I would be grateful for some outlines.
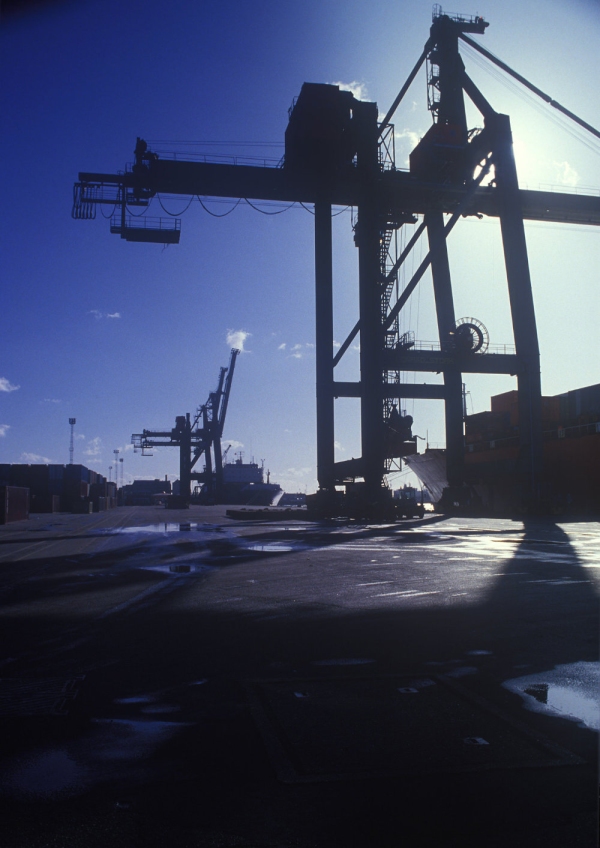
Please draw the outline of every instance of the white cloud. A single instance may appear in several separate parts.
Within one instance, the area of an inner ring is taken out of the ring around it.
[[[368,96],[366,84],[358,81],[353,81],[349,83],[345,83],[340,81],[337,81],[331,84],[339,86],[340,89],[346,91],[350,91],[357,100],[366,100]]]
[[[286,343],[283,343],[278,346],[278,350],[285,350],[286,348]]]
[[[345,448],[343,446],[338,440],[334,441],[334,447],[341,452],[345,452]]]
[[[4,377],[0,377],[0,391],[7,392],[11,392],[19,389],[21,387],[18,385],[12,385],[8,379]]]
[[[333,347],[337,349],[341,347],[341,343],[338,342],[334,340],[333,345]]]
[[[410,145],[411,149],[415,147],[419,142],[424,133],[419,133],[406,128],[401,131],[395,131],[395,139],[402,141],[405,139],[407,139]]]
[[[52,460],[46,457],[33,453],[27,452],[23,452],[20,458],[22,462],[32,464],[39,463],[48,464],[52,463]]]
[[[420,133],[414,131],[410,129],[404,129],[401,131],[396,131],[395,134],[396,145],[397,163],[399,167],[409,167],[409,155],[419,142],[425,133],[424,131]]]
[[[226,338],[226,342],[228,346],[240,350],[240,352],[249,352],[244,349],[245,342],[252,334],[244,330],[235,330],[229,329]]]
[[[0,437],[2,437],[6,436],[7,432],[10,428],[10,425],[6,424],[2,424],[1,426],[0,424]]]
[[[100,437],[96,437],[88,441],[88,448],[82,452],[86,457],[92,457],[97,456],[101,453],[102,445],[102,441]]]
[[[301,467],[299,468],[291,467],[286,470],[285,474],[289,475],[295,479],[299,479],[307,476],[313,470],[309,467]]]
[[[111,313],[104,313],[96,309],[92,309],[94,310],[89,310],[87,314],[93,315],[96,320],[100,320],[104,318],[113,319],[118,319],[122,318],[121,313],[117,312]]]
[[[305,355],[307,351],[312,351],[315,347],[314,343],[309,343],[303,344],[297,343],[290,347],[289,348],[290,353],[288,354],[288,358],[302,359]],[[284,345],[279,347],[280,350],[285,350],[286,346]]]
[[[46,403],[60,404],[62,400],[58,399],[50,398],[45,398],[43,402]]]
[[[222,454],[226,454],[225,453],[229,447],[225,460],[226,463],[230,463],[234,461],[234,457],[236,452],[240,450],[244,447],[244,443],[240,441],[233,439],[221,439],[221,446]]]
[[[556,178],[559,184],[565,185],[573,187],[579,184],[579,175],[575,169],[566,161],[559,162],[554,160],[553,164],[556,169]]]

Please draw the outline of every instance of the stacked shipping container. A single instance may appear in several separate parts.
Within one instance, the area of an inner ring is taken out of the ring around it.
[[[544,440],[544,476],[538,483],[558,509],[568,505],[575,509],[594,512],[600,509],[600,384],[557,395],[542,398],[542,421]],[[493,489],[498,493],[505,490],[506,502],[514,501],[514,488],[518,486],[516,473],[519,450],[518,429],[518,392],[512,391],[491,398],[491,411],[467,416],[465,424],[465,464],[466,480],[469,484],[486,486],[493,501]]]
[[[0,524],[7,524],[12,522],[24,520],[29,517],[29,490],[25,488],[9,486],[0,486]]]
[[[30,501],[29,511],[33,513],[49,513],[62,511],[75,512],[86,512],[116,506],[116,484],[107,482],[103,476],[81,465],[56,465],[1,464],[0,469],[0,485],[28,489]]]

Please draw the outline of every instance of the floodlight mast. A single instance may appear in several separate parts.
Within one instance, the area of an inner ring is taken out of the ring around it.
[[[70,458],[70,462],[71,466],[73,464],[74,454],[74,427],[76,423],[76,418],[69,418],[69,422],[71,430],[70,431],[70,452],[69,450]]]
[[[92,218],[97,204],[119,204],[122,213],[119,232],[123,238],[133,237],[124,211],[131,205],[142,206],[159,194],[240,198],[315,203],[317,477],[324,499],[334,494],[336,486],[363,479],[364,501],[375,514],[385,500],[384,479],[393,462],[417,450],[407,422],[396,429],[396,404],[406,398],[443,399],[445,403],[448,481],[458,491],[464,483],[462,373],[511,374],[518,378],[520,419],[520,484],[526,503],[536,499],[542,464],[541,397],[538,343],[524,228],[524,220],[600,225],[600,197],[519,190],[509,118],[496,112],[466,73],[457,45],[467,32],[483,34],[488,25],[481,17],[448,16],[436,5],[428,41],[421,56],[384,120],[378,125],[376,104],[361,101],[337,86],[305,83],[289,116],[283,167],[273,168],[161,159],[138,138],[133,167],[121,174],[80,173],[75,189],[74,218]],[[494,216],[500,222],[516,354],[467,353],[454,344],[455,313],[446,239],[460,216]],[[331,205],[356,206],[355,242],[359,252],[359,319],[337,354],[333,357],[333,326]],[[384,141],[395,110],[425,59],[428,63],[428,98],[434,124],[410,155],[410,174],[397,170]],[[399,331],[398,316],[428,268],[432,272],[440,350],[414,350],[414,343]],[[340,397],[360,397],[362,457],[344,462],[334,461],[334,399]],[[333,370],[360,331],[360,382],[335,382]],[[399,271],[425,232],[430,246],[426,257],[400,295],[393,294]],[[398,260],[390,255],[392,233],[417,221],[423,219]],[[464,92],[483,115],[484,130],[475,133],[467,128]],[[402,381],[403,372],[443,373],[444,384],[410,384]],[[493,181],[484,187],[482,183],[493,167]],[[208,428],[210,412],[204,411]]]

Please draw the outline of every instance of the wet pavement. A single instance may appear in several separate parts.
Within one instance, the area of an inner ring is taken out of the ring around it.
[[[427,517],[388,525],[333,522],[231,520],[223,507],[196,507],[179,512],[140,506],[91,516],[47,515],[0,527],[0,582],[1,848],[70,848],[74,846],[298,846],[372,846],[595,847],[598,843],[598,800],[600,524],[588,521],[556,522]]]

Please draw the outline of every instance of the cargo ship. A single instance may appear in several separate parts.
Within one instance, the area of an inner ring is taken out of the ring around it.
[[[553,514],[600,514],[600,383],[558,395],[542,397],[543,459],[543,476],[537,483],[538,499],[543,511]],[[519,439],[518,392],[511,391],[491,397],[491,410],[465,417],[464,479],[466,487],[471,490],[468,506],[474,511],[480,510],[487,514],[512,515],[520,501],[520,483],[517,472]],[[406,457],[404,461],[430,493],[433,500],[441,508],[447,508],[442,497],[447,486],[445,450],[428,448],[424,453]]]
[[[224,463],[222,468],[223,480],[221,492],[218,498],[219,503],[235,505],[270,506],[278,502],[283,493],[281,486],[270,481],[270,472],[264,470],[264,461],[260,466],[253,460],[247,463],[243,461],[243,455],[241,451],[233,462]],[[207,493],[206,484],[195,490],[192,501],[197,501],[201,503],[214,502],[214,497]],[[212,486],[216,486],[215,480]]]

